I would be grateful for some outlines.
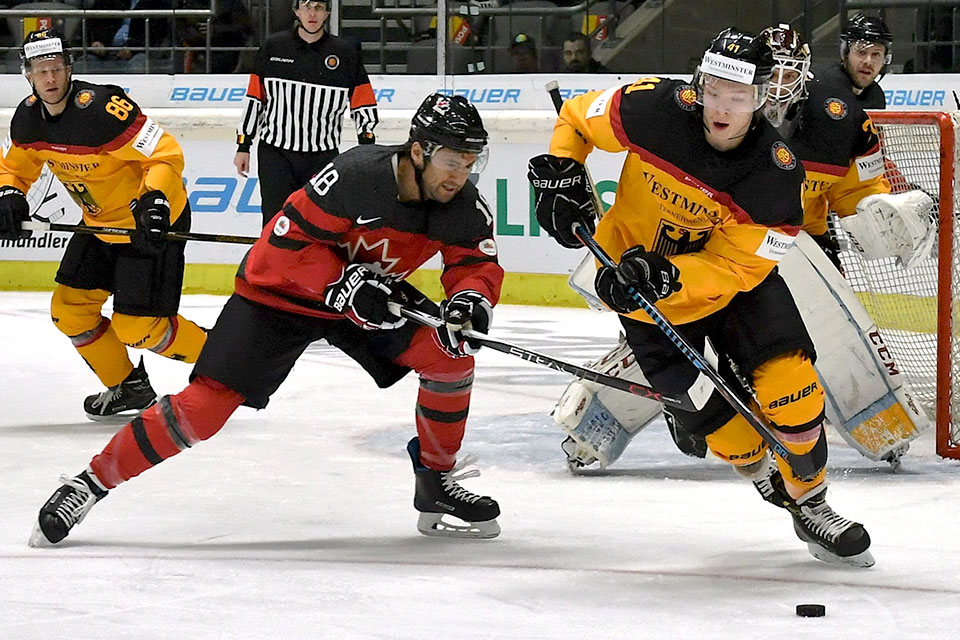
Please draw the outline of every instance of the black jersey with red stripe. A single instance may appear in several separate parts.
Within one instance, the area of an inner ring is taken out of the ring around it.
[[[447,296],[464,289],[478,290],[494,304],[498,301],[504,272],[498,263],[491,211],[470,182],[449,202],[400,202],[395,167],[400,147],[365,145],[350,149],[321,170],[310,183],[290,196],[283,208],[265,229],[242,263],[236,279],[236,292],[250,300],[297,313],[335,319],[342,316],[322,303],[326,286],[340,278],[346,263],[363,264],[392,280],[402,280],[439,252],[443,262],[441,282]]]
[[[142,111],[133,99],[119,87],[74,80],[68,92],[63,112],[53,117],[34,94],[20,102],[10,125],[10,145],[0,157],[0,186],[13,186],[25,192],[39,177],[44,167],[56,175],[81,210],[86,224],[95,226],[134,228],[130,205],[147,191],[158,190],[166,195],[170,203],[172,221],[176,220],[186,207],[187,197],[182,178],[184,163],[182,149],[174,138]],[[101,236],[106,242],[129,242],[126,236]]]
[[[869,117],[857,103],[849,99],[850,93],[839,90],[833,85],[820,82],[812,82],[807,84],[808,96],[790,122],[789,142],[802,161],[806,174],[804,189],[804,230],[813,235],[827,233],[827,211],[833,211],[842,217],[854,214],[859,201],[867,195],[890,192],[890,186],[884,177],[884,163],[877,131]]]

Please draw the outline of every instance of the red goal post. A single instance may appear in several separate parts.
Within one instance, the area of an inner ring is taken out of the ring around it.
[[[936,450],[940,456],[960,459],[960,305],[955,300],[955,292],[960,292],[960,233],[958,229],[958,185],[956,180],[960,112],[921,112],[869,111],[870,115],[880,134],[886,176],[895,193],[920,188],[932,196],[937,204],[932,221],[939,228],[936,254],[908,271],[894,259],[867,261],[850,249],[842,230],[836,226],[843,250],[842,259],[848,280],[879,327],[914,393],[936,424]]]

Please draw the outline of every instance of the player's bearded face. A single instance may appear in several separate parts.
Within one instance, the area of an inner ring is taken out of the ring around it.
[[[704,80],[702,89],[703,117],[706,138],[709,144],[717,150],[724,151],[734,148],[739,144],[749,129],[753,119],[753,114],[757,107],[757,86],[744,84],[708,76]]]
[[[70,71],[62,57],[58,56],[50,59],[36,61],[31,64],[27,76],[29,81],[38,95],[46,104],[57,104],[65,98],[70,82]]]
[[[478,159],[478,154],[455,151],[441,146],[431,156],[424,166],[421,181],[423,199],[430,199],[438,202],[445,203],[453,199],[466,182]]]
[[[886,48],[881,44],[870,44],[863,42],[852,43],[844,64],[847,72],[853,82],[858,88],[863,89],[870,85],[880,73],[886,60]]]

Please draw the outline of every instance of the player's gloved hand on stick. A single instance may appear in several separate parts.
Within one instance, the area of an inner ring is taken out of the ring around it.
[[[462,330],[469,329],[482,333],[487,333],[492,322],[493,310],[489,300],[477,291],[466,290],[455,293],[450,299],[442,301],[440,308],[441,316],[445,323],[436,329],[437,340],[442,348],[453,357],[462,357],[475,354],[482,346],[475,341],[471,341],[462,335]]]
[[[405,319],[390,312],[388,305],[392,290],[383,277],[361,264],[346,264],[340,278],[326,287],[325,291],[324,302],[364,330],[383,330],[396,328],[404,324]]]
[[[375,133],[371,132],[364,132],[358,134],[358,144],[363,145],[370,144],[374,144],[376,141]]]
[[[23,192],[12,186],[0,187],[0,239],[14,241],[31,237],[32,231],[22,229],[21,223],[30,220],[29,206]]]
[[[841,274],[845,274],[840,259],[840,247],[838,242],[834,235],[828,231],[821,235],[811,235],[812,238],[834,265]]]
[[[544,154],[530,159],[528,166],[528,179],[533,186],[535,195],[535,211],[538,222],[543,229],[560,244],[567,248],[578,248],[583,246],[573,231],[575,224],[581,224],[590,235],[594,233],[595,227],[591,190],[584,165],[573,159]]]
[[[163,233],[170,229],[170,207],[166,196],[160,190],[153,190],[142,195],[136,204],[133,212],[136,224],[136,228],[131,240],[132,244],[140,251],[150,254],[158,254],[163,249]]]
[[[627,250],[622,256],[617,268],[601,266],[598,270],[595,280],[595,287],[598,295],[610,308],[619,313],[630,313],[640,308],[639,302],[627,291],[631,287],[643,293],[653,301],[664,298],[681,289],[679,269],[665,257],[655,253],[646,251],[643,246],[638,245]]]

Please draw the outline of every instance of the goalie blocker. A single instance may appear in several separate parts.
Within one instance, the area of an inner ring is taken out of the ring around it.
[[[928,418],[920,409],[884,342],[883,337],[847,283],[809,236],[801,233],[796,242],[798,249],[789,251],[778,267],[791,292],[818,350],[817,370],[826,390],[826,419],[851,446],[871,460],[886,460],[895,465],[913,439],[931,426]],[[563,392],[552,415],[555,421],[568,435],[562,446],[568,457],[568,467],[575,472],[597,462],[602,469],[614,464],[634,436],[660,414],[660,404],[576,379]],[[615,376],[646,383],[626,343],[622,343],[591,365]],[[570,278],[570,286],[596,308],[603,308],[592,289],[594,262],[588,255]],[[671,429],[671,434],[682,452],[703,458],[706,449],[695,439]],[[914,203],[923,201],[914,195]]]

